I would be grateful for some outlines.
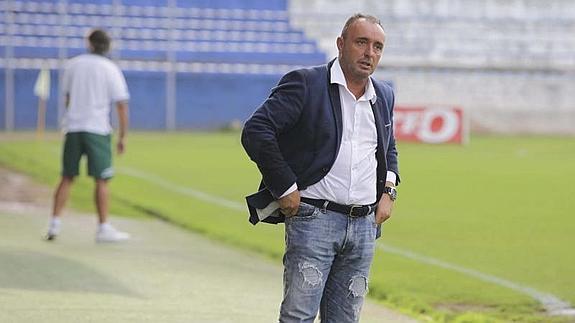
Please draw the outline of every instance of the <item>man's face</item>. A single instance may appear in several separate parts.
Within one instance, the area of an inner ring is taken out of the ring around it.
[[[357,80],[367,79],[375,70],[383,53],[385,38],[384,30],[377,24],[372,23],[364,19],[358,19],[348,29],[346,34],[342,37],[338,37],[337,42],[340,64],[346,78],[351,78]]]

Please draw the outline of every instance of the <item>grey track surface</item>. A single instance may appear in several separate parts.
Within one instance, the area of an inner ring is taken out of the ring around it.
[[[133,235],[132,241],[120,244],[96,244],[94,240],[96,224],[94,215],[75,214],[64,217],[63,232],[57,241],[47,242],[41,239],[47,224],[49,208],[28,203],[3,201],[0,195],[0,323],[19,322],[251,322],[277,322],[277,315],[282,293],[281,265],[256,254],[235,248],[156,220],[138,220],[114,217],[114,224]],[[415,322],[414,320],[369,302],[364,306],[361,322]]]
[[[281,267],[257,255],[229,247],[157,221],[140,221],[115,218],[115,224],[135,235],[131,242],[120,244],[96,244],[94,240],[95,220],[93,216],[75,215],[65,219],[63,235],[55,242],[46,242],[41,239],[47,217],[31,214],[35,211],[28,208],[26,212],[2,212],[0,220],[0,322],[274,322],[277,318],[278,305],[281,300]],[[362,322],[409,322],[410,320],[370,302],[363,311]]]

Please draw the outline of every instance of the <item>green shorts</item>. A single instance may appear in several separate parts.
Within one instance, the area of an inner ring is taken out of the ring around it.
[[[88,175],[98,179],[108,179],[113,176],[111,142],[111,135],[101,135],[85,132],[73,132],[66,134],[65,139],[62,163],[62,176],[73,177],[79,175],[79,166],[82,155],[86,154],[88,165]]]

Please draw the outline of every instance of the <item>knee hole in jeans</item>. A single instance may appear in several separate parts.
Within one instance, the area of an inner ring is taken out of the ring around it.
[[[303,277],[303,284],[302,288],[306,289],[310,289],[315,288],[321,286],[322,279],[324,274],[314,265],[307,262],[299,265],[299,271]]]
[[[360,275],[356,276],[354,276],[350,281],[349,288],[350,294],[355,298],[359,297],[363,297],[367,294],[368,290],[368,282],[367,277]]]

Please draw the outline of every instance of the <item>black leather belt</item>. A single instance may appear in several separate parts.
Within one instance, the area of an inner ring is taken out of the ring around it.
[[[343,205],[333,202],[325,200],[302,197],[301,200],[304,203],[312,205],[321,209],[325,209],[344,214],[348,215],[350,217],[362,217],[366,216],[375,210],[376,203],[369,205]]]

